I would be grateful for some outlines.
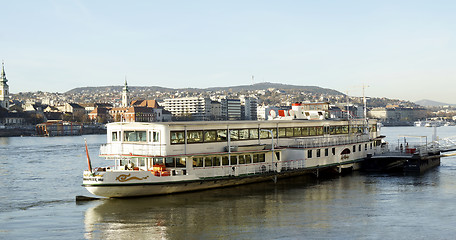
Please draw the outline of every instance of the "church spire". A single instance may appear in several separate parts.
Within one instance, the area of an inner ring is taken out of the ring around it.
[[[0,77],[2,82],[7,82],[6,75],[4,68],[4,62],[2,59],[2,68]]]
[[[126,75],[125,78],[125,82],[122,93],[122,101],[121,106],[124,107],[128,107],[129,105],[129,100],[128,91],[129,93],[127,82]]]

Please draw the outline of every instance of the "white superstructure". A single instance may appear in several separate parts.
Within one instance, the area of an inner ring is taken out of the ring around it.
[[[380,149],[379,135],[376,120],[356,120],[296,120],[250,121],[177,122],[159,123],[112,123],[107,126],[107,144],[101,146],[100,155],[114,162],[113,166],[84,171],[83,185],[93,194],[108,197],[121,197],[164,194],[243,184],[253,182],[263,181],[273,178],[300,175],[324,169],[334,169],[339,171],[344,168],[357,168],[359,162]]]

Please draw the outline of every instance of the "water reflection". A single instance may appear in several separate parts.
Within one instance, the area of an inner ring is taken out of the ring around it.
[[[274,238],[283,236],[292,237],[300,237],[303,231],[320,231],[331,228],[348,218],[356,218],[356,214],[348,217],[345,213],[359,207],[354,205],[352,201],[355,195],[366,195],[375,190],[375,185],[364,183],[362,174],[350,177],[321,180],[305,177],[282,180],[275,185],[271,182],[199,192],[156,197],[129,199],[111,199],[103,201],[86,211],[85,220],[86,238],[92,239],[135,238],[189,239],[204,238],[234,238],[241,237],[258,238],[266,234]],[[373,201],[369,201],[364,205],[369,210]]]

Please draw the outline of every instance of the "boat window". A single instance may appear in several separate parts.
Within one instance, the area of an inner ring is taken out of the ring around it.
[[[265,139],[270,138],[270,133],[267,131],[260,131],[260,137],[261,139]],[[264,130],[266,130],[265,128]]]
[[[377,131],[377,127],[374,123],[372,126],[371,124],[371,132],[376,132]]]
[[[239,138],[239,130],[238,130],[232,129],[234,130],[230,130],[230,140],[233,141],[237,141]]]
[[[239,164],[245,164],[245,156],[244,155],[240,155],[238,156]]]
[[[186,158],[176,158],[176,167],[186,167]]]
[[[213,166],[212,159],[212,157],[205,157],[204,160],[204,165],[205,167],[209,167]]]
[[[327,147],[325,150],[325,156],[328,156],[329,154],[329,149]]]
[[[112,132],[112,141],[118,141],[118,133],[116,132]]]
[[[145,167],[146,165],[146,159],[144,158],[140,158],[138,159],[138,163],[139,165],[137,166],[141,167]]]
[[[349,133],[349,129],[348,131],[349,128],[348,125],[344,125],[346,126],[342,126],[342,134],[348,134]]]
[[[248,140],[249,138],[249,129],[240,129],[239,132],[239,140]]]
[[[152,131],[152,141],[155,142],[159,142],[160,136],[159,132],[154,131],[153,133]]]
[[[336,134],[336,130],[335,126],[330,126],[330,134],[332,135]]]
[[[203,158],[201,157],[193,157],[193,167],[203,167]]]
[[[319,135],[323,135],[324,129],[323,131],[323,127],[316,127],[316,134]]]
[[[275,152],[276,157],[277,161],[280,161],[280,152]]]
[[[321,149],[317,149],[316,155],[317,159],[319,157],[321,157]]]
[[[307,156],[308,158],[312,158],[312,150],[308,150],[307,152]]]
[[[220,166],[220,157],[216,156],[214,156],[212,162],[213,160],[213,166]]]
[[[227,141],[227,130],[217,130],[217,141]]]
[[[316,127],[311,127],[307,128],[309,129],[309,136],[315,136],[316,134]]]
[[[222,165],[229,165],[229,161],[228,156],[224,155],[226,156],[222,156]]]
[[[204,131],[204,142],[215,142],[216,140],[217,135],[217,131],[215,130],[206,130],[208,131]]]
[[[367,152],[368,148],[368,145],[366,143],[365,145],[365,149]]]
[[[358,151],[361,151],[361,143],[358,148]]]
[[[201,131],[188,131],[187,134],[188,135],[187,139],[187,143],[202,143],[203,141],[203,131],[199,130]]]
[[[258,163],[258,154],[253,154],[253,163]]]
[[[374,148],[373,147],[373,144],[371,142],[370,144],[370,149]]]
[[[120,159],[119,164],[119,166],[124,166],[128,164],[128,160],[126,159]]]
[[[302,135],[302,129],[299,127],[295,127],[293,131],[294,132],[293,135],[297,137],[303,136]]]
[[[302,136],[309,136],[309,127],[303,127],[302,130]]]
[[[281,137],[285,137],[286,135],[286,129],[284,128],[279,128],[278,136]]]
[[[334,148],[332,148],[332,154],[335,155],[336,153],[336,149]]]
[[[157,157],[159,158],[153,158],[153,165],[160,165],[164,164],[164,159],[161,157]]]
[[[353,148],[353,152],[356,152],[356,145],[354,145]]]
[[[175,167],[175,158],[171,157],[166,157],[165,160],[165,166],[168,167]]]
[[[146,135],[146,131],[124,131],[124,141],[129,142],[146,142],[147,140]]]
[[[286,128],[286,136],[289,137],[293,137],[293,128]]]
[[[252,163],[252,158],[250,154],[249,155],[245,155],[245,160],[246,164],[248,164]]]
[[[184,132],[185,131],[171,131],[171,144],[174,144],[185,143]]]
[[[235,154],[233,157],[233,154],[230,158],[230,165],[236,165],[237,163],[237,157]]]
[[[258,129],[249,129],[249,138],[252,139],[258,139],[259,135],[258,134]]]
[[[265,154],[258,154],[258,161],[261,162],[265,162]]]

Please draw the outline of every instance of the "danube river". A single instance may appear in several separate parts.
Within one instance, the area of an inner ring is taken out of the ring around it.
[[[75,195],[91,196],[82,186],[82,171],[87,168],[84,147],[84,138],[87,138],[94,166],[112,165],[97,157],[99,145],[105,142],[104,134],[71,137],[22,137],[0,138],[0,239],[266,239],[455,239],[456,232],[456,157],[442,158],[442,165],[419,176],[392,175],[381,173],[365,173],[355,172],[344,176],[318,180],[304,177],[282,180],[275,184],[271,182],[214,190],[154,197],[92,201],[81,204],[75,202]],[[428,136],[429,142],[433,132],[431,128],[406,127],[383,127],[382,132],[389,141],[397,143],[397,136],[406,135]],[[439,127],[437,135],[444,137],[456,135],[456,127]]]

